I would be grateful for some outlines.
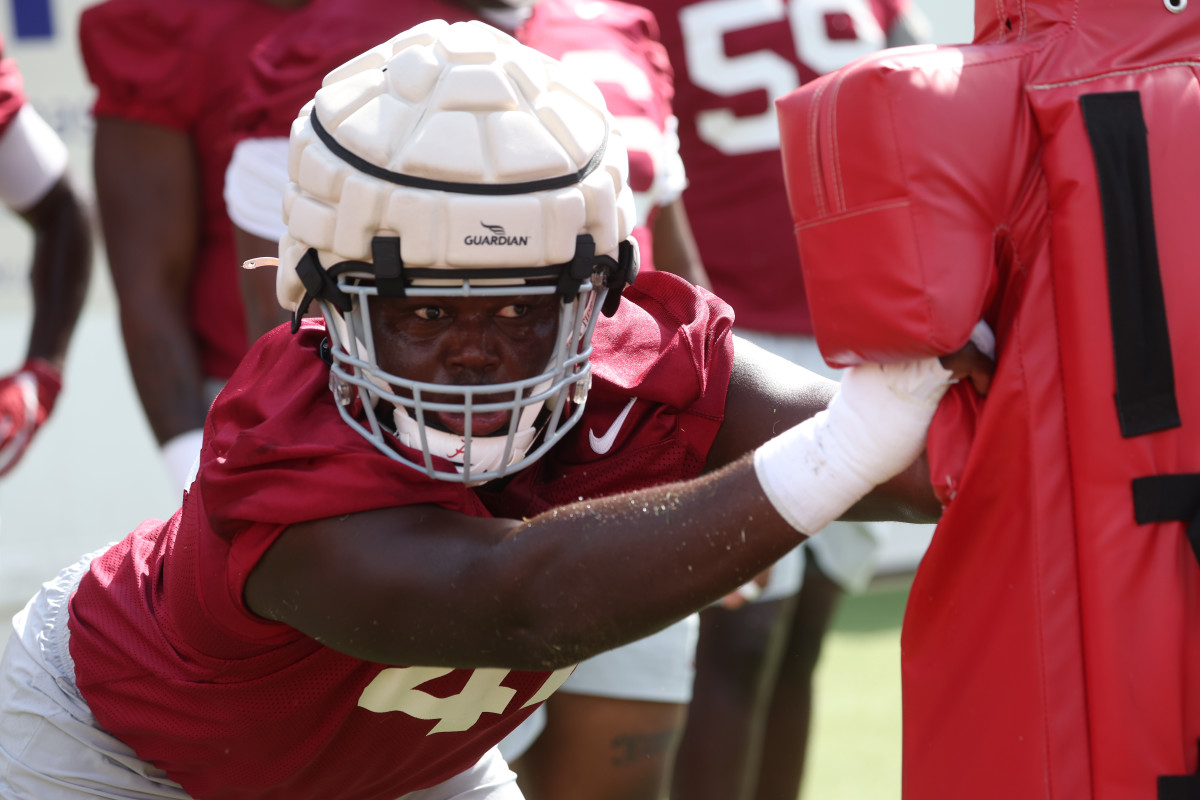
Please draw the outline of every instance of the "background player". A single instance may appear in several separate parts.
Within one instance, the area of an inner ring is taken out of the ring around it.
[[[307,0],[107,0],[84,10],[78,31],[88,76],[97,89],[95,104],[94,178],[107,255],[120,308],[120,321],[131,372],[148,421],[162,452],[168,476],[180,490],[199,450],[203,420],[210,403],[247,349],[247,337],[238,301],[236,255],[221,192],[232,143],[230,95],[239,90],[251,46]]]
[[[0,476],[15,468],[39,427],[48,419],[62,386],[62,371],[68,346],[82,307],[90,277],[92,252],[90,224],[84,204],[71,184],[67,171],[67,147],[27,101],[17,63],[4,55],[4,42],[0,37],[0,198],[32,227],[36,241],[29,275],[33,292],[33,322],[23,364],[16,372],[0,378]]]
[[[712,289],[735,308],[737,333],[774,353],[831,378],[838,374],[826,365],[815,345],[782,174],[774,100],[813,78],[880,49],[928,40],[928,22],[908,0],[867,0],[747,2],[740,0],[633,0],[655,12],[676,76],[675,112],[679,119],[680,149],[690,179],[685,200]],[[800,790],[811,715],[812,679],[823,639],[842,591],[863,591],[873,575],[880,540],[887,527],[837,523],[774,567],[764,593],[754,603],[734,609],[718,607],[703,612],[695,689],[675,774],[675,796],[681,800],[794,800]]]
[[[951,372],[930,359],[893,369],[856,369],[828,410],[746,456],[776,428],[824,407],[832,385],[728,337],[728,308],[673,276],[650,273],[617,304],[615,292],[637,267],[623,152],[594,87],[484,26],[429,23],[336,71],[294,128],[288,236],[281,245],[280,299],[296,316],[298,336],[278,328],[255,346],[210,411],[199,473],[171,522],[147,522],[124,541],[61,575],[19,617],[0,672],[0,787],[9,798],[73,798],[102,787],[114,796],[387,798],[516,797],[490,746],[552,691],[578,659],[648,633],[731,590],[912,459]],[[927,514],[934,509],[918,475],[906,474],[857,507],[860,513]],[[585,433],[632,399],[640,406],[608,452],[589,454]],[[327,321],[299,321],[312,299],[320,301]],[[664,477],[698,475],[707,461],[713,475],[662,485]],[[481,216],[505,235],[476,235]],[[594,329],[594,373],[585,366]]]
[[[460,20],[480,17],[507,30],[525,44],[558,59],[596,82],[630,154],[629,178],[636,214],[633,232],[644,255],[643,272],[657,265],[702,285],[706,282],[679,197],[685,183],[671,107],[672,73],[650,12],[626,3],[549,0],[511,9],[437,0],[399,4],[374,0],[318,0],[264,41],[254,55],[245,96],[239,104],[239,129],[248,136],[236,146],[227,181],[227,201],[243,256],[274,254],[283,233],[281,210],[287,180],[286,137],[298,107],[318,89],[323,75],[375,43],[380,29],[401,30],[429,18]],[[504,755],[515,763],[523,790],[532,798],[570,795],[577,800],[656,800],[665,793],[692,686],[697,619],[687,618],[643,642],[605,654],[580,666],[559,692],[504,743]],[[259,335],[285,319],[275,298],[275,272],[269,268],[246,271],[248,323],[252,335]],[[599,442],[609,427],[594,430]]]

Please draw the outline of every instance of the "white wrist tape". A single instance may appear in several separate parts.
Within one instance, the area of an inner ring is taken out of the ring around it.
[[[175,436],[166,442],[161,449],[168,476],[173,488],[181,493],[189,488],[196,475],[199,455],[201,451],[203,435],[202,429],[195,429]]]
[[[827,409],[762,445],[754,454],[755,471],[768,499],[782,516],[800,532],[812,535],[845,512],[874,487],[904,470],[923,450],[928,427],[942,395],[951,382],[951,373],[935,358],[887,365],[865,364],[849,368],[843,373],[840,390]]]

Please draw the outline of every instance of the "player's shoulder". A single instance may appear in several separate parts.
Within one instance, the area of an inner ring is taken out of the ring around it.
[[[295,335],[285,325],[268,332],[253,345],[212,406],[207,418],[199,479],[209,520],[216,530],[236,529],[251,520],[279,526],[389,506],[428,503],[472,514],[479,507],[466,486],[437,480],[380,452],[345,421],[329,387],[329,343],[322,319],[305,319]],[[345,410],[350,417],[359,418],[360,401],[354,399]]]
[[[732,309],[720,298],[672,273],[650,269],[639,275],[634,283],[626,287],[622,296],[621,310],[627,318],[634,317],[658,325],[677,326],[701,322],[705,324],[732,317]]]
[[[603,380],[627,386],[635,382],[677,384],[665,392],[670,396],[686,389],[686,385],[702,385],[706,382],[705,373],[711,365],[732,358],[730,333],[733,323],[733,311],[722,299],[670,273],[652,271],[639,276],[635,284],[626,288],[618,312],[611,318],[601,318],[593,338],[593,371]]]

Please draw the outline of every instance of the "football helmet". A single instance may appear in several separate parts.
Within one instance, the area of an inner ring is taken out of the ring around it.
[[[289,185],[283,202],[287,233],[281,239],[276,294],[293,316],[293,331],[312,300],[318,301],[330,336],[331,388],[343,419],[383,453],[439,479],[478,484],[520,470],[537,460],[580,419],[590,381],[591,337],[601,308],[611,315],[622,287],[637,275],[638,253],[631,233],[636,214],[627,181],[627,154],[596,87],[560,64],[480,21],[448,24],[436,19],[410,29],[331,72],[293,124],[289,149]],[[464,387],[423,383],[385,372],[378,363],[371,331],[369,297],[515,296],[552,293],[562,299],[554,355],[541,373],[524,381]],[[472,415],[509,410],[507,429],[488,436],[470,434]],[[460,435],[426,423],[431,412],[464,414],[467,432]]]

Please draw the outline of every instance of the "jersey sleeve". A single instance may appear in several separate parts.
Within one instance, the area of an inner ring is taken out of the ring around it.
[[[197,481],[202,482],[209,505],[207,512],[219,535],[225,528],[232,536],[245,522],[286,525],[343,514],[415,502],[428,502],[461,508],[472,496],[462,485],[435,480],[380,453],[341,419],[328,386],[329,369],[319,354],[324,326],[311,320],[294,336],[283,327],[270,332],[249,352],[209,412]]]
[[[211,607],[229,631],[247,639],[259,634],[265,624],[246,609],[241,598],[246,579],[268,548],[289,525],[386,507],[428,503],[475,516],[487,514],[470,490],[461,484],[435,480],[380,453],[341,419],[328,387],[329,369],[318,352],[325,335],[323,324],[311,320],[294,336],[283,327],[268,333],[251,349],[209,411],[196,485],[201,502],[198,549]]]
[[[205,65],[192,63],[196,53],[205,50],[198,41],[209,29],[191,5],[172,0],[109,0],[85,10],[81,17],[79,30],[81,51],[89,78],[98,91],[92,112],[98,116],[112,116],[184,130],[199,113],[197,83],[204,81]]]
[[[642,275],[635,284],[625,289],[620,310],[610,323],[600,322],[594,342],[593,370],[598,378],[637,396],[692,416],[715,421],[717,428],[724,415],[725,399],[733,364],[733,312],[723,300],[669,273],[653,272]],[[702,447],[706,454],[710,438]]]
[[[627,287],[616,316],[599,320],[593,340],[593,380],[582,419],[538,464],[516,474],[500,491],[479,493],[494,515],[512,518],[532,516],[564,504],[694,478],[703,471],[709,450],[724,419],[724,406],[733,364],[732,310],[721,299],[669,273],[651,272],[640,275],[635,286]]]

